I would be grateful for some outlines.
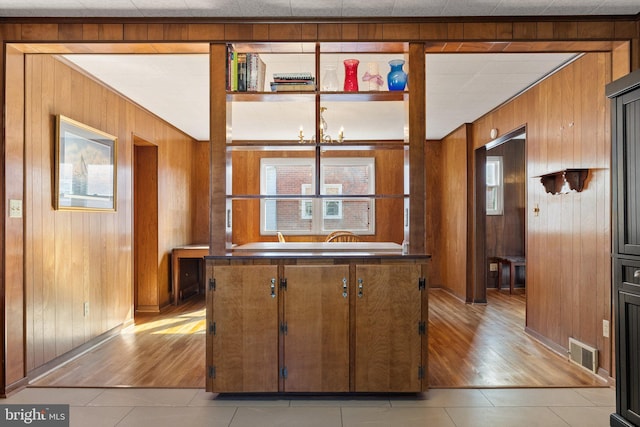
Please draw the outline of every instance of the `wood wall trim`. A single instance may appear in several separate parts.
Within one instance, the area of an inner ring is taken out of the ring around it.
[[[95,41],[100,42],[153,41],[176,42],[199,41],[203,42],[244,41],[354,41],[362,40],[379,41],[442,41],[465,42],[502,41],[525,42],[574,41],[593,41],[602,42],[638,39],[638,16],[564,16],[560,17],[503,17],[407,18],[366,18],[320,19],[312,18],[251,20],[247,19],[220,18],[216,20],[192,18],[187,19],[67,18],[0,18],[0,39],[14,42],[78,42]]]

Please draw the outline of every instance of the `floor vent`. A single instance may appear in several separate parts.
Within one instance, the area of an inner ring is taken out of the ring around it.
[[[598,350],[572,338],[569,338],[569,357],[571,361],[588,370],[594,373],[597,373],[598,365]]]

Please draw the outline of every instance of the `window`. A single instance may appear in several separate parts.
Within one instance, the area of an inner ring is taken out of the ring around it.
[[[486,215],[503,215],[503,168],[502,170],[503,160],[502,156],[487,156],[486,161],[486,187],[487,191],[486,198]]]
[[[324,200],[323,205],[323,214],[325,219],[342,219],[342,201],[338,199],[339,200]],[[301,207],[301,219],[311,219],[313,215],[313,199],[306,199],[301,201],[300,205]],[[329,195],[342,195],[342,184],[324,184],[322,190],[322,194]],[[313,189],[310,184],[302,184],[302,195],[313,195]]]
[[[374,202],[375,186],[375,158],[322,158],[320,175],[320,194],[316,195],[316,167],[314,158],[261,158],[261,196],[275,196],[261,199],[261,235],[274,235],[279,231],[290,235],[325,234],[337,230],[347,230],[362,234],[373,234],[375,230]]]

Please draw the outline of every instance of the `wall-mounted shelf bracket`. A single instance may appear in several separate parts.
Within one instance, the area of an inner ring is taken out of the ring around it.
[[[541,182],[547,193],[556,194],[563,194],[568,193],[571,191],[581,192],[583,188],[588,175],[589,169],[565,169],[560,171],[542,175],[540,176]]]

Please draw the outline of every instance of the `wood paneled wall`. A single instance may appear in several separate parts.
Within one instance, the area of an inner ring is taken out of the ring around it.
[[[197,243],[208,244],[210,235],[209,226],[209,208],[210,204],[209,195],[209,158],[210,146],[208,142],[198,142],[193,145],[192,176],[193,189],[192,198],[192,214],[192,234],[191,243]]]
[[[2,243],[2,252],[5,262],[0,262],[2,274],[1,288],[3,292],[1,301],[3,305],[5,323],[1,333],[5,344],[0,351],[5,352],[1,359],[6,361],[2,369],[6,384],[18,384],[24,376],[25,367],[24,340],[24,251],[24,199],[23,195],[24,181],[24,166],[23,162],[24,142],[24,107],[25,103],[24,82],[24,67],[23,54],[15,49],[8,47],[6,53],[6,64],[4,56],[0,60],[10,72],[6,75],[6,97],[11,99],[12,103],[4,104],[6,113],[4,151],[5,158],[0,170],[2,170],[4,197],[2,198],[3,212],[9,211],[4,204],[11,199],[23,201],[23,218],[3,218]],[[0,84],[0,90],[5,89]],[[4,115],[0,115],[1,122]]]
[[[25,116],[28,123],[24,147],[25,187],[25,210],[26,372],[30,371],[120,325],[132,317],[133,207],[132,197],[133,133],[158,146],[159,195],[158,232],[159,240],[155,266],[158,278],[158,299],[155,303],[159,308],[169,302],[169,257],[172,246],[190,243],[192,236],[193,179],[191,170],[194,141],[174,128],[91,79],[79,73],[50,55],[26,55],[25,92]],[[52,160],[56,114],[63,114],[118,137],[117,212],[56,211],[52,207]],[[89,303],[89,313],[85,317],[83,309],[85,301]]]
[[[525,202],[526,198],[525,143],[523,139],[512,139],[486,152],[487,156],[503,156],[503,186],[504,202],[502,215],[486,215],[486,256],[489,259],[498,255],[525,256]],[[497,287],[497,272],[488,272],[487,287]]]
[[[467,209],[467,125],[463,125],[441,141],[441,161],[440,176],[436,178],[439,182],[441,203],[435,214],[439,216],[440,228],[436,239],[432,262],[435,268],[441,271],[441,286],[449,290],[463,300],[467,299]],[[428,159],[428,164],[433,163]],[[432,285],[437,286],[438,282]]]
[[[610,127],[609,104],[603,90],[612,76],[611,53],[589,53],[512,101],[474,123],[474,141],[476,148],[487,143],[491,128],[498,128],[502,134],[526,124],[527,192],[526,218],[528,231],[526,244],[527,266],[527,330],[561,351],[568,347],[568,338],[573,337],[600,350],[599,364],[604,373],[611,373],[611,340],[602,336],[602,320],[611,320],[610,201]],[[566,168],[590,168],[589,177],[583,192],[558,195],[547,194],[540,182],[539,175],[560,170]],[[539,206],[539,214],[533,211]]]

